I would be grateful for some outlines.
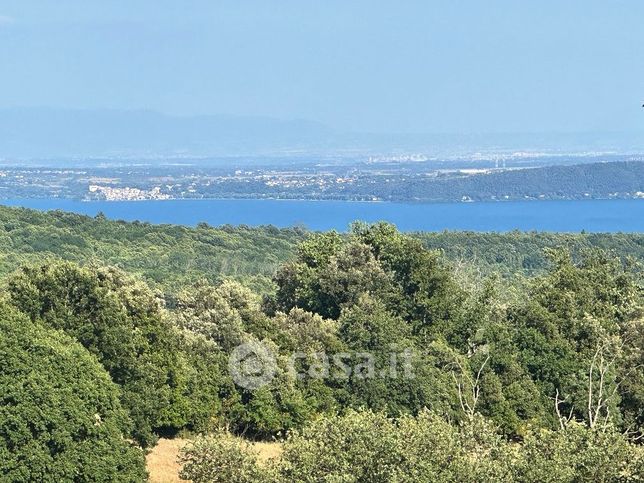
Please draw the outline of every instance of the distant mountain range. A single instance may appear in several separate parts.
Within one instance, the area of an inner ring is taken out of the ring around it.
[[[616,150],[623,152],[644,151],[644,135],[639,133],[511,134],[385,134],[341,132],[321,123],[307,120],[284,120],[260,117],[245,117],[222,115],[183,117],[166,115],[151,111],[87,110],[71,110],[48,108],[12,108],[0,110],[0,159],[42,159],[80,157],[140,157],[269,155],[370,154],[420,152],[436,155],[460,154],[480,150],[490,152],[513,150],[544,150],[563,151]]]
[[[144,156],[189,154],[194,155],[207,155],[246,152],[270,151],[307,146],[317,146],[324,143],[331,133],[330,129],[319,123],[301,120],[285,121],[270,118],[221,116],[175,117],[147,111],[85,110],[67,110],[31,108],[27,109],[0,109],[0,157],[32,158],[76,156]]]

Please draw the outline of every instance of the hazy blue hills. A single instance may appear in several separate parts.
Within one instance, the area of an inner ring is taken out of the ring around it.
[[[577,152],[611,150],[622,152],[641,152],[644,148],[644,137],[637,133],[465,133],[460,134],[414,133],[372,133],[344,132],[314,121],[220,115],[183,117],[142,110],[125,111],[117,110],[76,110],[34,107],[0,109],[0,158],[30,159],[35,158],[62,158],[92,156],[139,156],[143,157],[256,155],[293,154],[356,154],[418,152],[444,156],[480,151],[489,153],[507,150],[536,150]]]
[[[201,155],[271,151],[323,144],[331,132],[329,128],[319,123],[303,120],[292,120],[286,121],[263,117],[209,116],[179,117],[166,115],[151,111],[88,110],[69,110],[31,108],[27,109],[0,109],[0,156],[23,158],[77,156],[166,155],[187,153]]]

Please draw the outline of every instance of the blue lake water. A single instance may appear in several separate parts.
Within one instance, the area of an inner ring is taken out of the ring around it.
[[[591,232],[644,232],[644,200],[527,201],[521,202],[459,203],[414,204],[328,201],[264,200],[178,200],[156,201],[90,202],[60,199],[21,199],[17,200],[1,200],[0,204],[47,210],[57,209],[91,215],[103,212],[108,218],[189,225],[206,222],[212,225],[230,224],[265,225],[270,224],[280,227],[302,225],[315,230],[337,229],[344,231],[352,221],[359,220],[371,222],[385,220],[393,223],[404,231],[470,230],[479,231],[507,231],[515,229],[526,230],[576,232],[583,230]]]

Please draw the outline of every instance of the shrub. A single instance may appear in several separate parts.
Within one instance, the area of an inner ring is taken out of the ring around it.
[[[397,420],[389,419],[382,413],[374,413],[370,411],[349,411],[346,415],[320,419],[299,432],[292,432],[285,443],[280,468],[280,473],[284,481],[319,481],[322,477],[329,481],[356,482],[429,481],[510,481],[509,451],[508,446],[495,432],[495,428],[481,418],[476,418],[463,427],[452,425],[429,411],[422,411],[418,417],[404,416]]]
[[[223,432],[199,439],[182,450],[180,461],[184,464],[180,474],[181,478],[188,479],[195,483],[228,483],[234,481],[238,483],[258,483],[270,481],[270,469],[259,465],[257,459],[257,454],[253,451],[248,443],[226,432]]]
[[[644,472],[644,448],[630,444],[623,436],[609,427],[598,430],[593,430],[580,423],[568,423],[562,431],[541,431],[528,437],[521,448],[521,456],[516,466],[516,479],[523,481],[555,482],[604,481],[619,482],[640,481]]]

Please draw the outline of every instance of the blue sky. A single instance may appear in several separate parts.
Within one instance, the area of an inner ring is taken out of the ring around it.
[[[0,107],[35,106],[78,108],[148,109],[173,114],[229,114],[317,120],[343,130],[385,132],[550,132],[644,130],[644,2],[637,0],[522,1],[302,0],[100,0],[0,0]]]

